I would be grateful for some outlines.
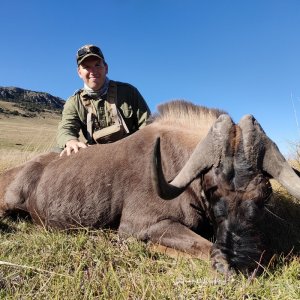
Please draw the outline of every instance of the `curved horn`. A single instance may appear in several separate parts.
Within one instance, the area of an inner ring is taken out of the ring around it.
[[[272,177],[285,187],[290,194],[299,199],[300,199],[300,179],[293,170],[284,157],[280,152],[276,144],[266,135],[264,131],[260,125],[253,116],[247,115],[241,119],[239,126],[242,127],[244,140],[247,139],[247,145],[245,145],[248,149],[248,151],[244,150],[250,155],[247,158],[254,162]]]
[[[222,157],[225,159],[229,141],[229,137],[231,130],[234,125],[233,122],[229,116],[224,114],[217,119],[209,131],[207,135],[197,146],[191,156],[177,176],[169,184],[166,180],[162,170],[160,150],[160,140],[158,139],[155,146],[153,157],[152,171],[153,177],[153,181],[156,191],[160,197],[166,200],[172,199],[180,195],[191,182],[199,175],[203,173],[214,165],[218,165]]]
[[[166,200],[170,200],[177,197],[178,196],[184,191],[184,188],[179,188],[175,186],[171,185],[167,182],[163,173],[161,159],[160,142],[160,138],[157,138],[154,149],[153,157],[152,170],[152,181],[156,190],[157,194],[162,198]]]

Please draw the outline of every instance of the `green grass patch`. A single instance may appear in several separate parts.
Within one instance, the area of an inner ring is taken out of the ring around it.
[[[121,240],[115,232],[104,230],[88,230],[82,229],[72,232],[46,230],[42,227],[36,226],[25,220],[14,221],[7,219],[2,222],[0,234],[1,238],[0,249],[0,298],[5,299],[299,299],[300,291],[299,282],[300,278],[299,271],[300,262],[298,257],[279,257],[277,266],[267,270],[258,278],[247,278],[241,275],[237,275],[228,279],[213,272],[208,264],[196,259],[173,259],[166,256],[148,251],[147,245],[134,239]]]
[[[41,117],[34,118],[14,117],[9,117],[0,115],[0,172],[29,160],[29,159],[38,154],[47,151],[56,146],[56,137],[57,127],[60,119],[59,116],[49,114]]]

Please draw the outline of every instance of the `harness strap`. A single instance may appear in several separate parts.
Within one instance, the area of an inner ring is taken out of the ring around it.
[[[123,126],[126,133],[129,134],[129,130],[122,116],[119,111],[117,111],[121,120]]]
[[[126,133],[130,133],[129,132],[128,128],[121,114],[117,108],[116,104],[117,100],[117,85],[115,81],[110,80],[109,84],[107,100],[110,105],[112,113],[112,117],[114,121],[114,124],[122,124]]]
[[[93,110],[91,106],[92,105],[87,105],[89,106],[86,106],[88,110],[87,119],[87,138],[89,143],[91,144],[93,142],[92,131],[92,118]]]

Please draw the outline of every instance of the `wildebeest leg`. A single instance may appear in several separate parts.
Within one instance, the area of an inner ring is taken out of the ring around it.
[[[212,245],[212,243],[194,232],[185,226],[180,223],[169,220],[164,220],[152,226],[148,229],[146,234],[151,242],[161,245],[155,248],[161,252],[174,256],[175,252],[170,249],[179,250],[179,256],[181,251],[184,256],[190,256],[199,258],[203,260],[208,260],[210,256],[210,252]],[[162,246],[168,247],[166,248],[160,246]]]
[[[0,175],[0,217],[2,217],[6,215],[9,210],[8,204],[6,202],[4,198],[7,190],[9,186],[13,181],[19,172],[22,167],[17,167],[7,171]]]
[[[0,206],[0,214],[3,216],[10,212],[21,210],[22,211],[26,211],[26,201],[30,196],[34,192],[36,183],[39,181],[40,174],[42,173],[44,166],[38,161],[32,160],[22,166],[12,169],[5,173],[1,175],[0,182]]]
[[[14,168],[2,174],[0,178],[0,216],[4,215],[8,212],[21,210],[22,211],[27,211],[27,205],[26,201],[34,195],[36,187],[45,168],[48,164],[56,158],[59,157],[57,153],[47,153],[37,157],[26,163],[21,166]]]

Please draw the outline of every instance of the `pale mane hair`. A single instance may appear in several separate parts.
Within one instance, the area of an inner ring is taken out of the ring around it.
[[[176,126],[193,129],[206,127],[210,127],[213,122],[222,114],[227,114],[225,111],[213,108],[208,108],[204,106],[200,106],[184,100],[175,100],[173,101],[159,105],[157,108],[158,112],[152,116],[152,120],[149,121],[152,123],[158,123],[162,125]]]

